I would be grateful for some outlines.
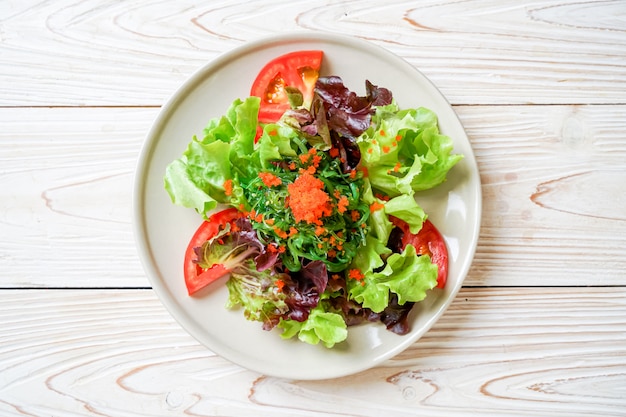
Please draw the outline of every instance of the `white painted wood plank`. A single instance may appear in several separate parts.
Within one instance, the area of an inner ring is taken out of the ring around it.
[[[466,281],[466,285],[557,285],[624,285],[626,280],[626,197],[623,191],[626,180],[626,113],[626,106],[458,106],[457,110],[466,128],[476,154],[483,184],[483,222],[475,262]],[[137,258],[131,225],[132,184],[136,160],[144,137],[159,109],[93,108],[38,108],[34,109],[0,109],[0,237],[0,281],[4,287],[140,287],[149,285]]]
[[[626,107],[585,106],[475,107],[457,108],[477,156],[483,189],[483,220],[479,245],[469,282],[481,285],[575,285],[624,285],[626,273],[626,187]]]
[[[142,142],[158,109],[0,109],[0,217],[0,281],[2,286],[71,286],[76,287],[149,286],[138,261],[131,227],[132,189],[135,166]]]
[[[626,99],[626,33],[623,29],[624,7],[620,0],[587,2],[546,0],[530,2],[484,0],[469,2],[463,1],[385,2],[366,0],[348,2],[266,1],[228,1],[199,3],[195,1],[155,2],[147,0],[74,2],[66,0],[47,2],[5,0],[0,7],[0,106],[97,105],[160,105],[194,71],[220,54],[247,42],[277,33],[295,31],[315,31],[345,34],[367,39],[396,53],[424,72],[454,104],[487,104],[624,103]]]
[[[8,416],[145,416],[228,415],[233,417],[266,415],[287,416],[451,416],[483,415],[506,416],[621,416],[626,412],[626,293],[623,288],[536,289],[516,288],[508,289],[464,289],[440,321],[424,337],[399,356],[357,376],[317,382],[277,379],[246,371],[212,354],[183,331],[164,309],[151,290],[0,290],[0,414]]]

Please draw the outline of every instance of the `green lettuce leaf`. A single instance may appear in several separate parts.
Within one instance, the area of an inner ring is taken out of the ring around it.
[[[347,338],[347,326],[343,317],[338,313],[327,311],[323,303],[319,303],[316,307],[312,309],[306,321],[300,322],[293,320],[281,320],[277,326],[283,330],[281,337],[287,339],[297,336],[300,341],[315,345],[321,342],[328,348],[332,348],[334,345],[343,341]]]
[[[384,210],[376,210],[371,212],[368,218],[368,226],[371,231],[370,234],[376,237],[381,243],[386,244],[392,229],[393,229],[393,225]],[[364,184],[362,196],[363,202],[370,206],[375,203],[384,204],[384,201],[379,199],[374,196],[369,178],[364,178]]]
[[[427,216],[423,209],[418,205],[412,192],[411,194],[403,194],[395,197],[384,203],[384,210],[386,214],[394,216],[406,222],[409,226],[411,233],[417,233],[421,228],[423,223]]]
[[[384,266],[385,262],[382,257],[390,255],[393,252],[383,243],[374,237],[371,234],[366,237],[365,245],[361,247],[361,250],[357,253],[352,262],[351,267],[359,270],[360,271],[372,271],[381,267]]]
[[[407,245],[405,249],[401,254],[395,253],[386,258],[386,266],[379,272],[365,270],[363,280],[347,279],[347,287],[350,298],[377,313],[381,312],[388,306],[390,292],[397,294],[399,304],[403,305],[407,302],[417,302],[425,299],[427,291],[435,287],[437,283],[437,266],[432,263],[429,256],[418,256],[413,245]]]
[[[269,124],[264,126],[263,133],[259,140],[258,145],[259,157],[261,165],[265,169],[271,166],[273,161],[280,161],[286,158],[294,158],[298,155],[292,146],[293,142],[298,141],[298,132],[289,126],[276,124]]]
[[[229,152],[230,144],[219,141],[208,144],[203,144],[194,137],[183,155],[169,164],[166,168],[164,180],[165,188],[173,203],[186,207],[194,209],[206,219],[207,213],[215,208],[218,203],[224,203],[228,200],[224,188],[225,181],[232,177],[228,158],[218,157]]]
[[[417,233],[421,228],[424,221],[427,217],[426,213],[416,201],[412,189],[409,194],[402,194],[390,199],[386,201],[376,198],[373,194],[369,178],[365,178],[363,195],[362,200],[369,205],[376,203],[383,205],[383,209],[373,211],[369,216],[368,223],[373,235],[377,237],[382,243],[386,244],[393,226],[388,216],[392,215],[405,221],[409,226],[412,233]]]
[[[258,122],[258,112],[260,101],[257,97],[249,97],[245,101],[235,100],[224,117],[228,119],[234,129],[234,133],[230,139],[231,148],[229,156],[230,161],[241,177],[248,178],[254,177],[258,171],[258,154],[254,154],[254,143],[256,135],[256,130]]]
[[[448,136],[440,134],[436,114],[430,110],[425,108],[398,110],[396,103],[390,105],[377,107],[370,127],[357,139],[362,155],[362,164],[367,169],[373,190],[392,196],[401,195],[432,188],[445,181],[448,172],[463,156],[459,154],[452,154],[453,142]]]
[[[412,177],[411,186],[415,191],[420,191],[430,189],[444,182],[448,172],[455,164],[463,158],[461,154],[451,154],[453,148],[453,144],[449,137],[441,134],[435,125],[423,130],[423,131],[415,137],[412,143],[418,150],[423,149],[423,153],[420,154],[422,164],[420,173]]]
[[[194,209],[206,219],[207,213],[214,209],[218,203],[237,205],[245,202],[239,183],[239,178],[247,178],[256,176],[260,162],[258,154],[254,152],[254,140],[256,135],[257,117],[259,106],[259,98],[251,97],[243,101],[238,99],[233,102],[224,116],[210,120],[204,130],[204,135],[201,140],[194,136],[181,157],[171,162],[166,168],[164,179],[164,185],[173,203]],[[227,197],[224,185],[227,180],[234,180],[232,195]]]

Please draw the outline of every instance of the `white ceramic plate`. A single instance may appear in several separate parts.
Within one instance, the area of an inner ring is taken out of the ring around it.
[[[288,34],[247,44],[221,56],[200,69],[177,91],[162,109],[146,139],[139,161],[135,184],[134,217],[139,254],[151,283],[159,298],[174,317],[189,333],[215,353],[245,368],[269,375],[295,379],[322,379],[343,376],[368,369],[401,352],[423,335],[442,315],[460,289],[472,261],[479,232],[481,209],[480,179],[472,149],[462,126],[451,106],[427,78],[407,62],[382,48],[355,38],[320,34]],[[280,338],[279,330],[263,331],[259,322],[247,322],[241,311],[224,309],[228,291],[221,285],[204,297],[192,298],[187,295],[182,271],[183,257],[188,241],[202,220],[194,211],[173,205],[163,187],[163,178],[166,165],[181,155],[193,135],[200,135],[209,119],[223,115],[234,99],[248,96],[252,81],[265,63],[283,53],[305,49],[320,49],[324,51],[323,75],[339,75],[350,89],[364,95],[365,79],[391,90],[402,108],[424,106],[437,112],[441,131],[454,139],[456,153],[463,153],[466,157],[451,170],[447,182],[434,190],[419,195],[418,200],[445,237],[449,250],[450,259],[448,283],[444,290],[434,290],[411,313],[411,333],[402,337],[387,331],[382,325],[366,324],[350,328],[348,340],[332,349]]]

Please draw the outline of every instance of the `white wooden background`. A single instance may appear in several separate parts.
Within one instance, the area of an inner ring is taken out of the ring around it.
[[[612,1],[309,1],[263,0],[230,1],[0,0],[0,416],[290,416],[547,416],[626,416],[626,1]],[[266,377],[240,368],[212,354],[181,329],[153,294],[137,258],[131,224],[131,194],[135,163],[143,140],[162,103],[191,73],[221,53],[266,35],[297,30],[351,34],[382,46],[408,60],[432,80],[450,100],[466,128],[477,158],[483,185],[483,221],[475,262],[456,301],[431,331],[400,356],[360,375],[327,381],[296,381]]]

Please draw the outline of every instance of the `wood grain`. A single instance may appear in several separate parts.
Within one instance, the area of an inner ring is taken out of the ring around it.
[[[425,415],[572,416],[624,416],[626,401],[622,391],[626,381],[626,292],[622,289],[464,289],[433,329],[403,353],[379,367],[350,378],[321,381],[298,381],[266,377],[232,365],[199,345],[176,324],[150,290],[0,290],[4,302],[0,306],[0,410],[6,416],[166,416],[203,415],[253,416],[269,414],[280,416],[336,416]]]
[[[157,109],[78,109],[57,108],[53,109],[0,109],[0,165],[0,274],[2,286],[30,287],[35,286],[105,287],[112,286],[148,286],[137,259],[131,225],[132,187],[136,161],[144,138]]]
[[[26,2],[11,0],[3,2],[0,16],[0,106],[57,106],[160,105],[193,72],[218,55],[250,41],[278,33],[297,31],[314,31],[346,34],[369,40],[403,57],[426,74],[454,104],[536,104],[626,103],[626,33],[622,24],[626,13],[622,0],[585,2],[546,0],[538,2],[463,1],[385,2],[369,0],[335,2],[275,1],[269,6],[263,1],[198,2],[190,0],[172,2],[164,8],[162,2],[135,0],[130,3],[57,1],[53,2]]]
[[[530,2],[485,0],[419,1],[329,0],[127,1],[0,1],[0,362],[0,415],[8,417],[277,416],[281,417],[478,416],[626,416],[626,81],[626,6],[622,0],[541,0]],[[213,354],[182,330],[155,296],[136,256],[131,217],[133,176],[141,144],[160,106],[195,70],[226,51],[262,37],[292,31],[346,34],[364,39],[400,55],[430,78],[452,103],[467,131],[479,166],[483,195],[483,221],[475,259],[463,288],[441,320],[421,339],[390,361],[354,376],[323,381],[284,380],[249,372]]]
[[[584,106],[479,107],[470,106],[457,108],[476,153],[483,187],[483,220],[479,245],[469,282],[490,285],[572,285],[623,285],[626,268],[623,249],[626,245],[626,195],[623,188],[626,183],[626,143],[624,136],[626,107]]]
[[[476,155],[483,185],[483,221],[475,261],[466,281],[466,285],[557,285],[625,285],[626,275],[626,204],[623,185],[626,181],[625,106],[456,106],[456,110],[466,128]],[[137,258],[131,225],[132,187],[135,164],[143,139],[159,109],[87,108],[37,108],[33,109],[1,109],[0,162],[0,280],[5,287],[144,287],[149,285]]]

